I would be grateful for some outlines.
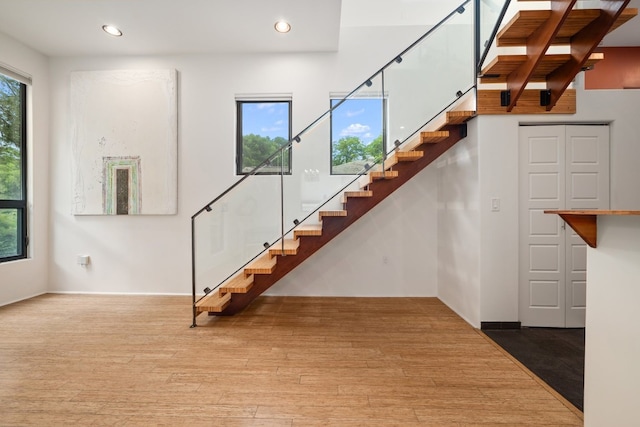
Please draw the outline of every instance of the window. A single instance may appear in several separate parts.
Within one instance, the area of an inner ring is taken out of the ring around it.
[[[331,99],[331,106],[336,108],[331,113],[331,174],[359,174],[382,159],[385,151],[383,136],[383,110],[385,103],[381,98],[370,97],[372,98],[349,98],[340,103],[341,99]]]
[[[247,174],[265,162],[283,146],[288,144],[291,139],[291,101],[273,100],[256,101],[252,100],[237,100],[237,174]],[[280,174],[282,169],[285,174],[291,174],[291,150],[284,150],[284,157],[275,157],[260,170],[259,174]]]
[[[26,223],[26,84],[0,73],[0,262],[18,259],[26,257],[27,234]]]

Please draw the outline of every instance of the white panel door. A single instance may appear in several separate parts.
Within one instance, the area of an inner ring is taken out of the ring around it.
[[[609,126],[566,126],[566,209],[609,209],[610,204],[609,183],[609,152]],[[566,227],[566,302],[565,327],[585,327],[586,291],[586,244],[570,227]]]
[[[547,209],[558,209],[564,207],[565,193],[564,178],[565,150],[565,135],[564,126],[553,126],[537,127],[527,126],[520,128],[520,263],[520,321],[525,326],[564,326],[565,307],[565,241],[559,217],[542,213]]]
[[[586,301],[586,245],[557,215],[544,215],[544,209],[609,209],[609,126],[559,126],[525,126],[520,128],[520,308],[520,320],[524,326],[567,327],[584,327]]]

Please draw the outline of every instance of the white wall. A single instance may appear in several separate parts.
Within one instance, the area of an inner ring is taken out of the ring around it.
[[[630,427],[638,425],[637,406],[640,389],[640,371],[637,364],[640,359],[640,331],[637,326],[640,316],[637,309],[637,302],[640,298],[640,217],[619,217],[599,216],[598,221],[598,248],[587,248],[587,298],[585,356],[584,420],[587,427],[610,426]]]
[[[438,245],[438,297],[458,314],[475,327],[480,327],[480,241],[481,237],[479,211],[479,178],[478,135],[477,120],[473,120],[468,123],[468,136],[459,142],[436,161],[438,172],[438,231],[437,235]]]
[[[46,292],[49,249],[48,244],[48,202],[49,188],[48,184],[49,158],[49,82],[47,58],[13,39],[0,33],[0,62],[31,75],[34,81],[28,92],[28,119],[29,123],[28,160],[28,221],[30,241],[29,254],[27,259],[0,264],[0,306]]]
[[[332,296],[401,296],[432,297],[437,295],[437,267],[436,246],[438,239],[436,227],[437,179],[435,164],[431,164],[364,216],[335,238],[309,259],[282,279],[267,292],[271,295]]]
[[[577,92],[577,113],[573,115],[519,115],[481,116],[475,119],[478,123],[480,161],[480,191],[481,243],[481,321],[518,321],[518,313],[518,127],[520,123],[610,123],[611,139],[611,209],[640,209],[640,193],[636,188],[640,178],[640,170],[637,166],[637,161],[640,157],[640,145],[637,140],[640,133],[640,120],[636,117],[640,103],[640,90],[583,90],[583,76],[579,75],[576,80]],[[501,199],[501,212],[490,212],[490,200],[495,197]]]
[[[349,28],[342,33],[340,53],[245,55],[194,55],[163,57],[57,58],[51,60],[52,114],[51,139],[51,225],[50,292],[191,293],[190,216],[237,180],[234,174],[235,144],[235,95],[250,93],[293,93],[293,129],[295,134],[328,108],[330,92],[349,91],[362,82],[418,36],[415,28],[409,27],[396,30],[375,31],[370,28]],[[92,216],[80,217],[71,215],[71,178],[68,160],[71,154],[69,127],[69,75],[73,70],[176,68],[179,74],[178,216]],[[430,177],[427,172],[416,178],[416,189],[422,196],[402,202],[396,196],[354,227],[347,240],[376,242],[337,250],[329,245],[320,256],[322,265],[333,266],[349,260],[360,270],[330,285],[317,278],[314,266],[297,271],[274,291],[306,294],[373,295],[436,295],[434,278],[416,277],[416,253],[425,259],[435,259],[435,232],[434,189],[423,190],[420,181]],[[419,234],[413,228],[397,232],[406,222],[398,222],[398,217],[411,221],[422,221]],[[90,254],[91,262],[86,269],[75,264],[77,254]],[[402,271],[406,273],[389,288],[389,279]],[[312,284],[303,290],[290,285],[293,281]],[[301,152],[313,150],[308,140],[300,145]],[[319,158],[328,159],[328,139],[322,148],[327,154]],[[382,256],[388,256],[388,265],[380,261]],[[311,159],[318,153],[305,153]],[[374,227],[362,228],[367,222]]]

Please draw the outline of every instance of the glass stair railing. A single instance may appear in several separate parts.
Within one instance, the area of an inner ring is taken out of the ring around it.
[[[192,268],[193,326],[196,326],[196,316],[203,312],[220,312],[231,302],[232,293],[243,294],[250,292],[255,275],[273,273],[279,257],[295,255],[299,248],[299,236],[320,234],[322,216],[346,216],[343,199],[372,197],[367,187],[370,179],[390,179],[395,176],[394,163],[422,155],[411,149],[421,143],[421,129],[465,98],[473,98],[476,85],[476,72],[485,53],[478,45],[490,45],[509,1],[467,0],[415,42],[345,97],[332,101],[332,107],[261,164],[192,216]],[[379,109],[380,137],[372,141],[366,149],[360,148],[359,155],[339,162],[332,154],[332,142],[337,143],[331,120],[353,113],[354,102],[372,99]]]

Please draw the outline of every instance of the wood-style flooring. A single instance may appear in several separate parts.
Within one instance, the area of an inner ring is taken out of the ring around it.
[[[117,426],[342,426],[581,426],[581,414],[481,333],[471,327],[436,298],[324,298],[260,297],[247,310],[231,318],[199,316],[199,327],[192,330],[190,297],[93,296],[89,295],[46,295],[0,308],[0,426],[112,425]]]

